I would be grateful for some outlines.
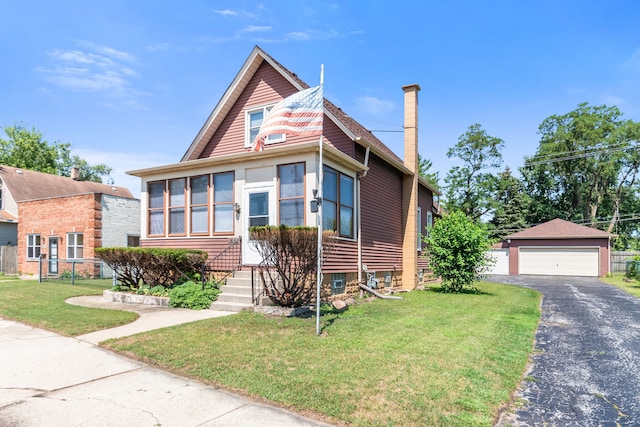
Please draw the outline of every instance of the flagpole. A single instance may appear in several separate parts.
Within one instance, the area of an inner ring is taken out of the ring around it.
[[[322,241],[323,233],[322,214],[323,180],[323,135],[321,132],[319,140],[319,153],[318,176],[318,191],[317,196],[319,203],[318,202],[317,217],[318,238],[317,247],[317,271],[316,308],[316,335],[321,335],[320,320],[320,308],[322,277]],[[324,111],[324,64],[321,64],[320,83],[322,97],[322,108]]]

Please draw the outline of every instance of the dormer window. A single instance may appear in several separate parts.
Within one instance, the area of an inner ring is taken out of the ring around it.
[[[263,122],[265,116],[272,107],[271,105],[267,107],[261,107],[247,111],[246,117],[245,148],[251,148]],[[286,141],[286,135],[282,134],[273,134],[266,137],[265,145],[273,143],[283,142]]]

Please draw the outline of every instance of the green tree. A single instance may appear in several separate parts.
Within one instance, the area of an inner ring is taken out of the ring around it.
[[[448,173],[445,179],[446,187],[446,209],[451,211],[460,210],[476,222],[484,215],[492,211],[495,207],[495,194],[497,187],[497,178],[490,170],[500,167],[502,163],[502,156],[500,151],[504,146],[504,141],[498,138],[490,136],[482,129],[480,124],[474,124],[468,128],[467,132],[459,137],[457,144],[448,150],[447,154],[449,158],[456,157],[462,161],[463,165],[453,167]]]
[[[418,157],[419,169],[418,174],[437,189],[440,187],[439,180],[439,171],[431,172],[430,171],[433,166],[432,160],[424,158],[419,154]]]
[[[103,164],[91,165],[85,160],[76,155],[71,155],[71,146],[67,143],[50,143],[44,140],[42,133],[34,128],[28,129],[23,124],[16,124],[4,128],[7,139],[0,138],[0,164],[36,171],[70,177],[72,167],[79,167],[79,179],[97,182],[102,182],[102,177],[111,174],[112,168]]]
[[[434,223],[428,238],[424,239],[428,246],[428,254],[434,274],[442,279],[442,289],[448,292],[462,292],[465,288],[476,291],[474,283],[492,262],[485,255],[491,245],[486,227],[473,221],[462,212],[458,211],[445,215]]]
[[[638,199],[638,173],[640,165],[640,156],[638,152],[640,137],[640,125],[630,120],[625,120],[617,107],[593,106],[582,102],[575,110],[563,115],[554,115],[545,119],[539,127],[540,143],[535,155],[525,158],[525,165],[521,169],[527,193],[531,195],[532,202],[528,217],[529,223],[540,223],[557,217],[572,221],[582,221],[613,231],[620,218],[631,213],[623,211],[623,206],[631,206],[628,199]]]
[[[495,200],[497,203],[493,218],[490,222],[491,227],[490,231],[493,236],[499,238],[524,228],[528,227],[526,216],[531,202],[529,196],[524,190],[524,185],[518,178],[513,176],[508,166],[503,172],[499,173],[497,191]]]

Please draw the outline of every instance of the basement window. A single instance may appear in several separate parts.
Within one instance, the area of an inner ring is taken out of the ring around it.
[[[331,278],[331,295],[341,294],[345,293],[346,285],[346,273],[332,273]]]

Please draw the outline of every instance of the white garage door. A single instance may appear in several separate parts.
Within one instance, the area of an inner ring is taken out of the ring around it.
[[[592,276],[598,277],[599,273],[599,252],[598,248],[529,248],[521,247],[519,250],[519,274],[544,275]]]
[[[493,249],[487,252],[487,256],[495,260],[495,265],[491,266],[487,274],[500,275],[509,275],[509,249]]]

